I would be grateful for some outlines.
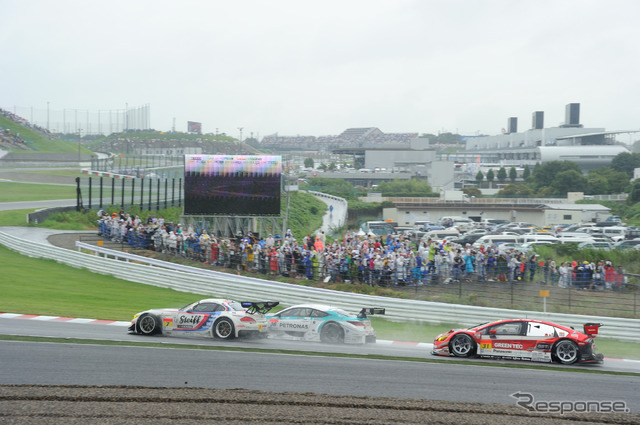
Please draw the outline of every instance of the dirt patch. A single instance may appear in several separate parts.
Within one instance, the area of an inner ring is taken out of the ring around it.
[[[640,422],[640,414],[608,414],[586,413],[561,415],[532,413],[518,406],[409,399],[339,396],[312,394],[262,392],[240,389],[225,390],[198,388],[99,387],[69,386],[37,386],[5,385],[0,387],[0,422],[7,424],[172,424],[186,421],[190,423],[269,424],[386,424],[394,423],[411,424],[449,424],[454,423],[507,425],[586,424],[631,424]]]

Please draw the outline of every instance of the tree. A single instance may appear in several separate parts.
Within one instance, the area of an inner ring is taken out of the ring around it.
[[[626,201],[628,205],[632,205],[640,201],[640,181],[636,181],[632,183],[631,189],[629,195]]]
[[[523,180],[525,180],[525,181],[530,177],[531,173],[531,171],[527,163],[524,167],[523,174]]]
[[[308,157],[304,159],[304,167],[307,168],[314,168],[314,162],[313,158],[309,157]]]
[[[478,184],[479,187],[481,183],[484,178],[484,173],[483,175],[482,171],[478,171],[478,172],[475,177],[476,180]]]
[[[493,180],[494,182],[495,177],[494,173],[492,169],[489,169],[486,176],[487,180],[490,184],[490,188],[491,187]]]
[[[501,167],[498,171],[497,175],[497,179],[498,179],[500,183],[504,183],[504,182],[507,178],[507,173],[505,168],[503,167]]]
[[[640,168],[640,153],[630,153],[624,152],[617,155],[612,159],[611,164],[611,168],[618,171],[625,172],[629,178],[633,178],[633,173],[635,168]]]
[[[526,196],[532,196],[533,192],[530,187],[526,185],[521,185],[509,184],[501,189],[497,194],[498,197],[505,197]]]
[[[331,162],[328,167],[328,168],[330,171],[334,171],[337,167],[335,162]]]
[[[572,170],[581,175],[582,175],[582,171],[580,167],[576,162],[570,161],[551,161],[544,164],[536,164],[531,180],[534,190],[537,190],[543,187],[552,186],[557,174]]]
[[[432,188],[425,180],[415,179],[410,179],[408,180],[395,180],[391,182],[381,182],[379,185],[377,190],[384,196],[403,197],[421,197],[433,195]]]
[[[511,167],[509,171],[509,179],[510,179],[513,184],[517,178],[517,172],[515,168],[516,167]]]
[[[587,179],[583,176],[581,172],[572,169],[557,173],[549,186],[554,189],[555,194],[565,196],[569,192],[585,192],[587,188]]]
[[[628,190],[629,184],[629,177],[625,172],[616,170],[611,167],[598,167],[600,168],[590,170],[587,177],[589,188],[588,186],[587,193],[592,194],[615,194],[622,193]]]
[[[323,163],[321,163],[318,168],[324,171],[326,171],[327,167],[327,165]]]
[[[473,196],[477,198],[481,197],[482,196],[482,192],[476,187],[466,187],[462,189],[462,192],[469,196],[469,197]]]

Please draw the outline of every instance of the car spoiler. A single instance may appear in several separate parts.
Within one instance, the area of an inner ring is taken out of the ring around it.
[[[258,313],[265,314],[273,308],[280,304],[277,302],[255,302],[243,301],[241,303],[242,307],[246,308],[247,313],[251,314]]]
[[[367,315],[371,315],[378,314],[384,315],[385,313],[385,308],[376,307],[372,307],[370,308],[363,308],[359,313],[357,317],[363,319],[367,317]]]
[[[603,326],[603,324],[601,323],[586,323],[583,325],[584,333],[590,336],[594,337],[598,335],[599,327]]]

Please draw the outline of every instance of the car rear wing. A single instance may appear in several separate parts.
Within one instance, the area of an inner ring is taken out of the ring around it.
[[[277,302],[255,302],[243,301],[241,303],[242,307],[246,308],[247,313],[252,314],[258,313],[265,314],[273,308],[280,304]]]
[[[357,317],[363,319],[367,317],[367,315],[372,315],[376,314],[383,315],[385,314],[385,308],[376,307],[372,307],[370,308],[363,308],[359,313]]]
[[[599,323],[586,323],[583,325],[584,333],[590,336],[594,337],[598,335],[599,327],[603,326],[603,324]]]

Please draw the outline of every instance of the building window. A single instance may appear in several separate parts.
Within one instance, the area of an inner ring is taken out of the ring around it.
[[[572,215],[563,215],[563,220],[572,220]]]

